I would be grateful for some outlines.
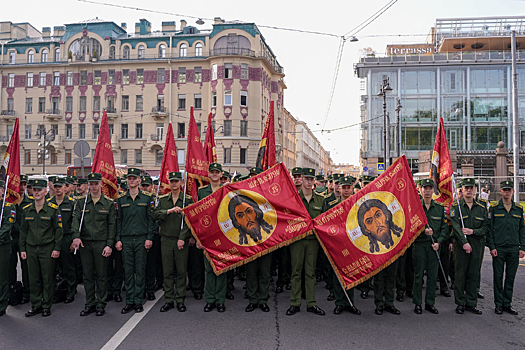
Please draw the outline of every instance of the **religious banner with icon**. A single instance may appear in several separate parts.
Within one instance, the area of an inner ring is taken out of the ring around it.
[[[242,181],[222,187],[209,196],[183,209],[185,219],[195,238],[205,249],[205,254],[217,275],[256,259],[281,247],[312,234],[313,225],[309,215],[298,194],[285,166],[281,163],[258,175]]]
[[[357,193],[340,204],[314,219],[314,226],[317,237],[328,257],[340,281],[345,289],[349,289],[372,277],[400,257],[424,229],[427,222],[426,216],[420,200],[406,160],[406,156],[402,156],[380,176]]]

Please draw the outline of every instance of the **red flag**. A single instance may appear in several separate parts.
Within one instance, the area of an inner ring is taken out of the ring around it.
[[[205,181],[209,182],[208,173],[208,166],[209,164],[205,157],[203,147],[193,112],[193,105],[190,110],[190,118],[187,142],[186,169],[185,167],[186,175],[186,179],[187,183],[185,193],[186,193],[192,196],[194,202],[197,202],[197,191],[199,186]]]
[[[110,135],[106,111],[104,111],[101,123],[100,131],[98,137],[95,155],[92,164],[92,173],[100,173],[102,176],[102,193],[109,198],[116,199],[118,195],[118,190],[114,162],[111,140],[111,135]]]
[[[170,122],[169,124],[165,144],[163,157],[159,179],[159,194],[163,195],[170,192],[169,179],[169,172],[178,172],[179,170],[176,145],[175,144],[173,130],[172,125]]]
[[[205,253],[213,268],[214,272],[218,275],[273,251],[311,234],[313,228],[312,221],[298,194],[285,166],[282,163],[250,179],[221,187],[211,195],[192,205],[183,209],[186,222],[199,243],[205,247]],[[236,219],[239,209],[256,223],[256,228],[248,228]]]
[[[9,175],[7,187],[6,201],[13,204],[18,204],[20,200],[20,159],[19,136],[19,118],[16,118],[12,136],[11,137],[2,165],[6,171],[6,180]]]
[[[276,153],[275,136],[274,113],[274,101],[271,101],[270,104],[270,112],[269,112],[259,149],[256,162],[256,166],[264,170],[268,169],[276,164]]]
[[[444,204],[448,211],[453,199],[452,181],[453,169],[446,137],[443,118],[440,118],[440,122],[435,141],[432,157],[430,176],[434,182],[434,190],[433,199]]]
[[[210,111],[208,118],[208,126],[206,130],[205,145],[205,154],[206,160],[210,163],[217,162],[217,158],[215,142],[214,137],[214,131],[212,121],[212,114]]]
[[[426,216],[417,192],[405,155],[403,155],[379,177],[354,195],[328,211],[314,219],[314,226],[317,237],[331,262],[340,281],[345,289],[349,289],[370,278],[395,261],[398,257],[402,255],[424,229],[427,222]]]

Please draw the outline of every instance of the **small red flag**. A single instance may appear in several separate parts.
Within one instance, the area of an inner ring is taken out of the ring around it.
[[[116,175],[110,134],[106,111],[104,111],[101,123],[100,131],[97,142],[95,155],[92,164],[92,173],[100,173],[102,176],[102,193],[109,198],[116,199],[118,195],[118,191]]]
[[[169,124],[165,144],[163,157],[159,179],[159,194],[163,195],[170,192],[169,181],[169,172],[178,172],[179,168],[177,155],[177,151],[175,143],[172,125],[170,122]]]
[[[452,180],[453,170],[445,131],[443,118],[440,118],[440,122],[435,141],[432,157],[430,176],[434,181],[434,190],[433,199],[444,204],[448,211],[453,200],[452,191]]]
[[[7,187],[6,201],[13,204],[18,204],[20,200],[20,163],[19,128],[19,118],[16,118],[12,136],[11,137],[2,165],[6,171],[6,180],[9,175]]]
[[[197,191],[199,186],[204,182],[209,182],[208,173],[208,166],[209,164],[205,157],[203,146],[201,140],[193,112],[193,105],[190,110],[190,118],[187,142],[186,169],[185,167],[187,184],[186,186],[185,193],[191,195],[194,202],[197,202]]]
[[[210,163],[217,162],[217,158],[216,147],[214,137],[214,131],[212,121],[212,114],[210,111],[208,118],[208,126],[206,130],[205,145],[205,154],[206,160]]]
[[[276,153],[275,136],[274,113],[274,101],[271,101],[270,104],[270,112],[269,112],[259,149],[256,162],[256,166],[264,170],[268,169],[276,164]]]

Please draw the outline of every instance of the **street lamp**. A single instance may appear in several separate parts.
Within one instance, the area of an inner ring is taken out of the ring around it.
[[[397,98],[397,105],[395,109],[395,110],[397,114],[397,157],[398,159],[401,155],[401,135],[402,137],[401,127],[400,112],[402,108],[402,106],[400,103],[400,98]]]
[[[383,133],[384,137],[384,143],[385,147],[384,151],[384,155],[385,171],[389,167],[390,163],[390,137],[389,126],[390,128],[389,116],[386,111],[387,105],[386,98],[387,94],[393,90],[389,84],[389,78],[385,75],[383,78],[383,82],[380,86],[380,92],[376,95],[379,97],[383,97],[383,105],[384,127]]]
[[[45,175],[46,174],[45,169],[45,160],[49,158],[49,150],[47,149],[52,141],[53,141],[55,137],[53,128],[46,132],[46,129],[44,125],[42,128],[37,130],[36,133],[36,137],[41,138],[43,137],[43,142],[38,143],[38,147],[42,147],[42,150],[38,150],[37,153],[38,153],[37,158],[42,159],[43,169],[43,175]]]

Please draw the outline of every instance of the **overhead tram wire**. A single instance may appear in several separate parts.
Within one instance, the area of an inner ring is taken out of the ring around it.
[[[373,22],[380,16],[396,3],[399,0],[392,0],[384,6],[379,10],[364,21],[359,25],[350,31],[345,34],[344,35],[345,38],[349,37],[354,36],[357,34]]]

